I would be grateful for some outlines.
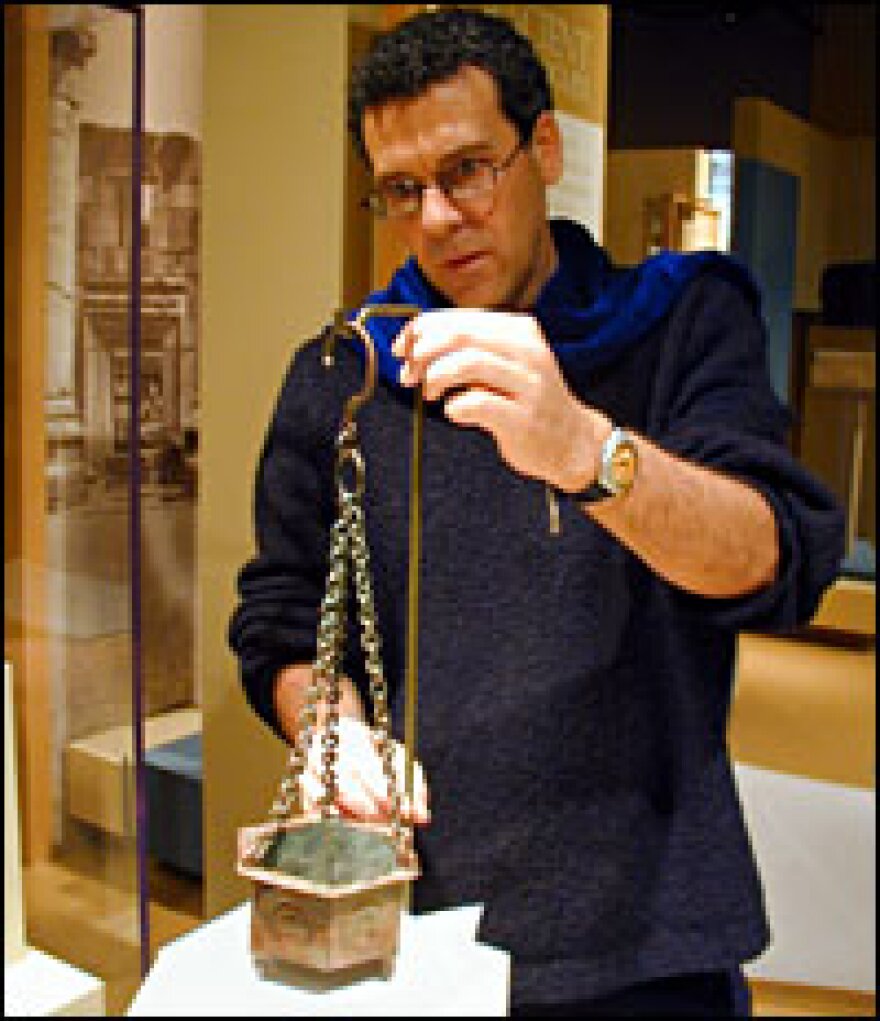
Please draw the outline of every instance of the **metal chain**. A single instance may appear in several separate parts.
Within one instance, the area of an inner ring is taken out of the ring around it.
[[[409,861],[412,855],[412,834],[410,828],[402,826],[400,789],[394,763],[394,748],[391,740],[388,692],[380,651],[380,640],[374,599],[370,577],[369,553],[366,538],[364,513],[359,498],[352,502],[351,535],[355,589],[361,626],[361,638],[373,709],[373,737],[388,787],[391,815],[392,838],[402,860]]]
[[[321,815],[326,816],[337,801],[337,774],[340,683],[341,659],[345,635],[348,583],[348,559],[350,544],[344,519],[341,515],[338,539],[331,547],[331,565],[326,595],[320,618],[317,657],[312,671],[319,677],[318,690],[322,696],[326,711],[322,736],[322,781],[324,792],[321,802]],[[307,751],[312,729],[300,736],[300,745]],[[317,721],[317,705],[313,715]]]
[[[316,657],[305,703],[299,717],[297,735],[280,788],[269,812],[271,820],[279,824],[303,813],[302,779],[307,763],[309,747],[317,725],[319,704],[326,708],[322,741],[322,782],[321,815],[326,816],[336,804],[338,792],[339,712],[340,684],[346,631],[349,567],[351,563],[374,721],[371,733],[388,787],[392,837],[400,863],[409,863],[414,855],[412,829],[401,822],[401,797],[395,769],[387,686],[381,659],[378,625],[372,586],[362,498],[364,490],[364,465],[358,446],[354,422],[346,422],[337,439],[336,480],[338,515],[331,532],[330,565],[325,593],[320,608]],[[355,472],[355,488],[348,488],[343,469],[350,463]],[[271,839],[271,834],[252,853],[260,855]]]
[[[319,704],[328,702],[328,687],[334,675],[338,673],[339,647],[338,637],[345,627],[345,606],[347,587],[348,531],[345,521],[341,515],[335,523],[331,532],[330,567],[325,593],[321,604],[317,642],[317,651],[305,703],[300,712],[297,737],[290,754],[288,767],[270,811],[270,818],[280,822],[304,813],[301,779],[305,769],[310,744],[317,725]]]

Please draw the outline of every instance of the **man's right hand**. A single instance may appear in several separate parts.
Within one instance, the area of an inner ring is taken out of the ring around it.
[[[384,773],[374,734],[364,721],[342,716],[339,720],[336,766],[337,796],[336,804],[342,815],[361,820],[386,822],[390,820],[391,804],[388,781]],[[429,822],[428,791],[422,767],[418,761],[414,763],[412,805],[405,794],[405,748],[399,743],[391,740],[395,777],[400,795],[401,821],[422,826]],[[304,771],[302,775],[303,806],[306,812],[316,810],[323,795],[322,770],[322,733],[320,729],[311,737]]]
[[[340,679],[339,730],[336,770],[338,791],[337,808],[349,817],[373,821],[389,821],[391,806],[387,780],[384,775],[374,736],[365,721],[364,707],[356,688],[347,677]],[[290,743],[298,740],[300,714],[312,679],[312,667],[308,664],[294,664],[282,669],[276,678],[274,690],[274,707],[282,730]],[[428,792],[422,766],[416,761],[413,772],[413,804],[406,798],[405,751],[402,745],[392,740],[394,772],[401,798],[401,821],[421,825],[429,822]],[[311,738],[305,768],[302,776],[303,804],[306,811],[315,809],[323,794],[321,741],[322,727],[320,722]]]

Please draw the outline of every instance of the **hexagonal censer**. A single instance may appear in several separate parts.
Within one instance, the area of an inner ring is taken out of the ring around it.
[[[407,898],[408,884],[420,875],[411,828],[401,821],[401,798],[394,763],[387,689],[380,654],[362,502],[366,468],[358,446],[355,414],[374,392],[376,377],[376,352],[364,322],[372,316],[407,317],[421,310],[407,305],[366,305],[350,324],[339,315],[324,339],[323,361],[332,366],[335,339],[340,336],[359,335],[366,350],[365,387],[346,404],[337,441],[336,482],[338,514],[331,533],[330,568],[320,612],[316,660],[295,743],[267,823],[239,829],[237,872],[253,881],[250,948],[256,966],[265,976],[300,983],[308,974],[344,978],[346,972],[370,967],[387,976],[392,972],[398,948],[401,912]],[[372,735],[388,786],[391,817],[386,825],[343,818],[336,808],[340,682],[346,627],[346,609],[350,584],[354,585],[373,712]],[[418,391],[414,411],[410,529],[405,732],[406,789],[411,805],[413,795],[419,547],[420,535],[422,397]],[[301,780],[320,718],[321,722],[322,792],[318,810],[305,812]]]

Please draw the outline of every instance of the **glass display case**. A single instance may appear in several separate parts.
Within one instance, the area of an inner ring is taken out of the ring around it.
[[[197,255],[200,154],[198,140],[181,131],[147,130],[144,120],[144,10],[143,5],[8,5],[4,8],[6,297],[4,353],[5,553],[5,658],[10,667],[17,758],[22,928],[26,944],[103,980],[108,1014],[124,1011],[151,960],[150,887],[159,866],[149,844],[147,755],[151,748],[199,733],[193,662],[195,506],[197,470]],[[201,891],[170,876],[171,899],[193,902]]]

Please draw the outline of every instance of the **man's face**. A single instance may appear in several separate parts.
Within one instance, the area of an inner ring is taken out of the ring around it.
[[[548,112],[539,117],[530,144],[515,156],[507,168],[498,173],[487,210],[478,213],[449,199],[436,186],[424,190],[420,210],[407,218],[390,220],[389,224],[414,256],[430,282],[457,306],[521,309],[530,307],[556,266],[556,253],[546,219],[545,188],[561,175],[561,144],[555,120]],[[412,99],[396,100],[365,111],[364,138],[376,183],[407,177],[425,184],[464,156],[490,159],[497,167],[510,156],[520,141],[515,127],[502,115],[495,81],[482,70],[468,65],[450,79],[430,86],[424,94]]]

